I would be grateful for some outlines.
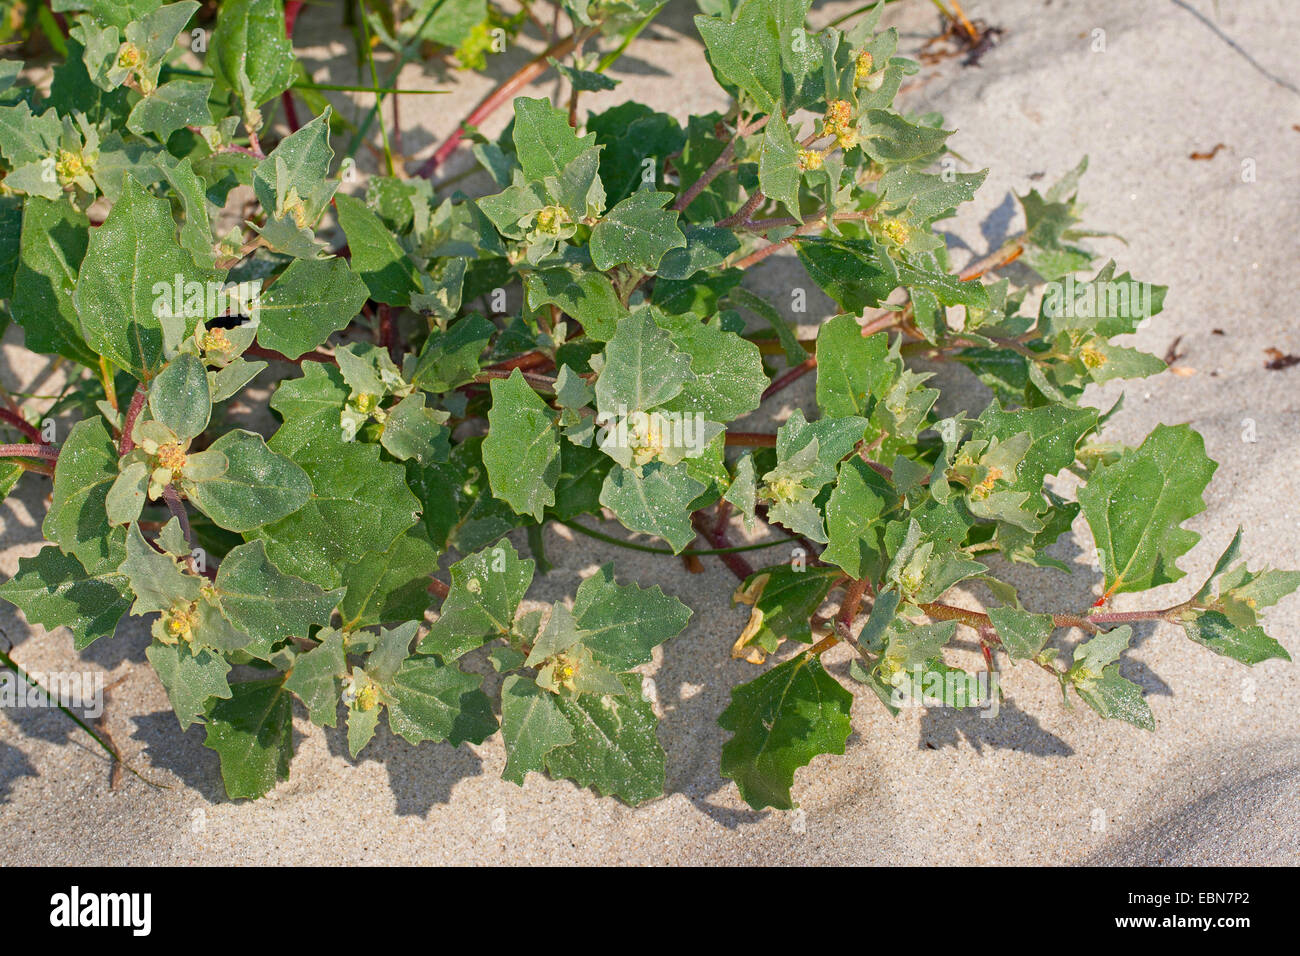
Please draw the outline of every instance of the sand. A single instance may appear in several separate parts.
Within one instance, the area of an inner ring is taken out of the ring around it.
[[[757,672],[727,652],[746,615],[730,606],[733,576],[713,559],[695,576],[678,563],[570,537],[561,529],[546,532],[555,571],[534,585],[535,600],[562,599],[603,561],[615,560],[620,577],[659,584],[696,610],[691,625],[645,669],[655,682],[668,765],[667,796],[636,809],[533,774],[522,789],[500,780],[502,745],[412,747],[383,731],[357,763],[348,758],[342,733],[294,721],[301,735],[291,777],[260,802],[228,802],[199,727],[182,735],[144,658],[147,629],[133,622],[77,659],[67,633],[30,627],[13,607],[0,607],[0,626],[29,670],[98,668],[116,680],[106,724],[130,760],[169,788],[154,790],[128,777],[113,791],[104,754],[57,711],[0,711],[0,857],[8,862],[141,864],[346,863],[1277,863],[1293,861],[1300,842],[1296,782],[1300,767],[1300,668],[1275,660],[1249,670],[1192,644],[1172,626],[1142,625],[1122,671],[1144,687],[1158,724],[1155,734],[1100,719],[1081,705],[1066,709],[1050,676],[1025,666],[1002,675],[1008,699],[997,720],[934,709],[889,717],[870,694],[858,695],[846,755],[819,758],[796,776],[797,812],[751,812],[716,768],[724,735],[715,722],[732,686]],[[970,0],[966,9],[1006,30],[977,68],[953,60],[925,67],[901,103],[944,113],[956,151],[991,174],[977,198],[950,227],[957,260],[983,254],[1021,226],[1011,193],[1050,183],[1088,153],[1092,164],[1081,188],[1088,226],[1124,235],[1091,243],[1137,277],[1171,286],[1163,313],[1140,329],[1134,344],[1161,355],[1181,336],[1179,364],[1196,372],[1132,383],[1108,436],[1135,443],[1158,423],[1191,422],[1221,465],[1193,527],[1204,539],[1182,562],[1189,578],[1146,596],[1121,598],[1119,608],[1175,602],[1190,594],[1240,524],[1253,562],[1300,568],[1300,487],[1294,466],[1300,413],[1300,369],[1265,371],[1266,347],[1300,354],[1300,325],[1294,317],[1300,178],[1298,170],[1300,9],[1284,0],[1215,4],[1207,0]],[[705,67],[686,0],[676,0],[612,72],[623,84],[591,104],[636,97],[680,117],[726,105]],[[1006,572],[1032,610],[1084,608],[1098,591],[1088,531],[1081,521],[1056,554],[1078,568],[1073,576],[1015,566]],[[46,484],[32,481],[0,505],[0,576],[39,548]],[[452,96],[403,101],[407,150],[414,152],[441,137],[494,80],[475,75]],[[332,9],[308,6],[299,26],[315,78],[349,82],[354,67]],[[776,257],[746,280],[786,301],[793,285],[810,287],[807,333],[832,310],[794,262]],[[912,51],[937,26],[933,6],[913,0],[885,12]],[[0,374],[11,389],[43,379],[47,364],[26,355],[12,329],[4,342]],[[988,395],[967,377],[944,370],[945,411],[980,408]],[[1270,633],[1300,654],[1300,600],[1293,596],[1269,613]],[[779,417],[814,404],[807,381],[764,412]],[[490,76],[505,76],[531,54],[522,49],[503,54]],[[417,65],[406,68],[404,85],[439,83]],[[828,667],[848,683],[843,649],[827,654]],[[822,23],[852,5],[836,2],[816,11]],[[1113,386],[1088,397],[1107,407],[1121,389]],[[1226,146],[1208,161],[1188,158],[1219,143]],[[1256,181],[1241,180],[1248,159]]]

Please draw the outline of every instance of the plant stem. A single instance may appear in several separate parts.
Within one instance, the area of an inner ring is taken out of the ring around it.
[[[714,547],[719,557],[732,573],[742,582],[750,577],[754,572],[752,567],[740,554],[733,551],[726,534],[725,521],[710,523],[703,512],[697,511],[692,516],[692,522],[698,533],[702,534]]]
[[[366,0],[359,0],[361,9],[361,24],[365,50],[365,55],[371,77],[376,103],[377,111],[381,101],[377,71],[374,61],[372,44],[368,21],[368,10]],[[387,175],[392,178],[395,170],[392,152],[387,129],[380,114],[379,122],[382,139]]]
[[[516,92],[524,88],[547,69],[549,57],[559,59],[572,51],[577,38],[575,33],[554,43],[488,94],[462,122],[458,127],[418,169],[416,175],[428,178],[454,153],[470,127],[477,127],[486,118],[512,98]]]
[[[725,445],[729,447],[775,447],[777,435],[770,433],[727,431],[725,438]]]
[[[59,450],[53,446],[42,444],[17,443],[0,445],[0,457],[34,458],[57,461],[59,454]]]
[[[148,391],[142,382],[134,393],[125,418],[119,444],[119,452],[121,457],[129,453],[136,447],[132,435],[134,425],[143,408]]]
[[[742,121],[738,124],[736,133],[705,172],[680,195],[671,208],[679,212],[684,211],[713,180],[730,165],[739,139],[763,128],[771,117],[765,116],[751,124]]]
[[[123,760],[120,752],[104,740],[89,724],[61,702],[32,677],[5,652],[0,651],[0,664],[14,672],[17,676],[30,686],[41,691],[61,711],[96,742],[110,757],[116,766],[124,767],[135,776],[152,787],[161,788],[161,785],[147,779]]]
[[[815,355],[811,355],[806,360],[789,369],[771,383],[762,394],[761,399],[764,400],[779,392],[804,375],[816,368],[817,360]]]
[[[8,423],[38,444],[46,444],[37,429],[18,414],[5,408],[0,408],[0,420]]]

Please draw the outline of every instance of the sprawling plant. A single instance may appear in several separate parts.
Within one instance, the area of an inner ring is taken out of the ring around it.
[[[19,82],[21,63],[0,64],[0,289],[30,351],[56,356],[68,383],[55,402],[4,395],[0,487],[53,480],[43,547],[0,590],[32,623],[70,629],[78,649],[113,634],[124,615],[153,621],[148,657],[184,728],[202,723],[231,797],[259,797],[289,774],[295,697],[318,726],[345,721],[353,755],[367,746],[382,719],[406,741],[480,742],[501,731],[512,782],[539,770],[636,804],[661,794],[665,775],[652,697],[637,670],[686,625],[690,610],[658,588],[619,583],[606,565],[548,610],[521,609],[535,574],[547,568],[540,530],[548,522],[636,549],[725,560],[751,613],[732,652],[767,668],[731,693],[721,770],[751,806],[789,808],[795,769],[846,745],[853,693],[823,667],[820,655],[841,642],[853,649],[852,682],[896,713],[911,686],[945,690],[947,706],[982,706],[1000,691],[944,662],[959,627],[971,630],[991,673],[999,656],[1040,667],[1099,714],[1152,729],[1151,709],[1119,667],[1137,621],[1176,622],[1197,645],[1247,664],[1288,656],[1256,616],[1300,584],[1300,573],[1246,569],[1236,537],[1199,590],[1170,608],[1114,611],[1111,599],[1177,581],[1214,466],[1191,427],[1160,425],[1131,449],[1099,437],[1108,415],[1080,402],[1089,384],[1156,374],[1164,362],[1115,341],[1161,308],[1164,290],[1095,264],[1076,216],[1079,167],[1045,192],[1021,196],[1026,231],[956,274],[936,224],[973,196],[985,173],[958,173],[939,116],[905,116],[891,104],[915,64],[896,55],[897,35],[869,12],[847,31],[806,27],[811,0],[709,0],[695,22],[732,109],[680,121],[632,101],[581,118],[580,93],[614,88],[604,69],[658,10],[654,0],[563,0],[570,30],[493,94],[420,171],[432,175],[461,143],[494,184],[475,198],[412,175],[362,175],[331,147],[331,133],[357,134],[327,109],[274,142],[269,118],[299,77],[279,0],[225,0],[210,36],[192,25],[198,2],[61,0],[68,49],[45,96]],[[996,571],[1009,560],[1070,572],[1051,550],[1081,514],[1092,532],[1105,589],[1094,607],[1050,613],[1026,609]],[[743,286],[744,272],[787,251],[840,310],[804,342],[788,320],[807,304],[803,287],[772,303]],[[474,4],[411,3],[382,18],[362,4],[360,27],[407,58],[419,54],[428,22]],[[908,366],[909,357],[964,365],[993,393],[987,408],[939,419],[931,376]],[[731,427],[803,374],[816,374],[816,408],[797,409],[769,432]],[[476,131],[481,118],[551,66],[565,78],[568,100],[513,98],[513,121],[495,141]],[[985,612],[950,604],[951,590],[980,581],[994,598]],[[254,409],[267,390],[278,424],[256,432],[233,421]],[[727,536],[737,522],[768,530],[765,543],[733,546]],[[748,555],[778,544],[793,558],[755,569]],[[593,518],[666,543],[664,548],[595,529]],[[487,662],[501,675],[498,701],[481,688]],[[1052,643],[1065,630],[1084,635],[1068,652]],[[442,555],[453,555],[449,585],[436,576]],[[506,536],[525,530],[529,559]]]

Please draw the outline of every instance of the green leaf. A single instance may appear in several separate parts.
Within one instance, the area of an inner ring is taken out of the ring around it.
[[[784,640],[812,643],[811,619],[825,601],[831,587],[840,575],[832,568],[805,568],[785,564],[765,569],[747,578],[733,597],[733,603],[738,601],[752,605],[749,619],[736,644],[738,648],[754,645],[771,654]]]
[[[552,268],[531,272],[524,278],[529,308],[535,310],[553,304],[579,322],[588,336],[597,341],[609,341],[615,334],[621,319],[628,314],[608,278],[597,272],[564,268]]]
[[[422,288],[418,272],[391,232],[373,211],[361,200],[345,195],[339,195],[334,198],[340,225],[346,235],[352,255],[351,267],[361,276],[375,301],[395,306],[407,306],[413,293],[419,293]]]
[[[740,243],[734,232],[729,229],[687,224],[684,228],[686,247],[671,250],[665,254],[659,265],[658,274],[659,279],[686,280],[701,272],[718,268],[735,252],[739,250]]]
[[[879,163],[892,166],[919,162],[933,157],[943,150],[945,141],[952,131],[912,124],[895,112],[879,109],[868,109],[863,119],[861,149],[872,159]]]
[[[504,779],[522,786],[528,771],[544,771],[546,754],[557,748],[574,744],[574,738],[571,727],[556,702],[556,696],[539,688],[530,678],[511,674],[502,685],[501,727],[508,760],[502,774]]]
[[[451,588],[439,616],[420,645],[420,652],[436,654],[444,660],[453,660],[480,646],[490,637],[504,637],[510,634],[518,607],[533,579],[535,561],[521,559],[509,540],[466,557],[451,566]]]
[[[649,309],[642,309],[621,322],[615,335],[607,344],[604,353],[604,365],[595,386],[598,410],[603,414],[611,416],[655,409],[677,396],[694,376],[691,370],[691,359],[675,346],[669,333],[658,326]]]
[[[744,800],[755,810],[767,807],[793,809],[791,794],[795,769],[807,765],[817,754],[842,754],[851,728],[849,714],[854,697],[823,669],[818,657],[805,653],[732,690],[730,705],[719,718],[719,725],[734,734],[722,747],[721,775],[735,780]]]
[[[674,198],[671,193],[641,190],[616,205],[591,231],[590,251],[593,262],[600,271],[608,271],[618,264],[626,263],[643,272],[653,273],[668,250],[686,247],[686,238],[677,226],[678,212],[662,208]]]
[[[118,475],[119,461],[117,450],[102,418],[84,419],[74,425],[60,449],[60,460],[56,469],[51,503],[41,528],[46,539],[57,543],[63,551],[76,557],[89,575],[96,576],[116,570],[123,557],[123,532],[110,526],[106,511],[106,497]]]
[[[324,343],[331,333],[343,329],[359,314],[369,295],[368,287],[344,259],[336,257],[325,259],[295,259],[274,284],[261,295],[257,336],[259,344],[294,359]]]
[[[1013,607],[998,607],[989,609],[988,614],[997,633],[1003,647],[1013,660],[1033,660],[1043,650],[1056,627],[1051,614],[1036,614]]]
[[[669,332],[673,346],[689,356],[692,378],[686,381],[681,392],[659,406],[665,411],[697,413],[712,422],[729,422],[758,408],[764,391],[770,383],[764,370],[761,354],[757,346],[717,324],[702,324],[694,315],[668,316],[654,310],[656,324]]]
[[[860,314],[866,309],[879,306],[900,284],[897,266],[884,250],[872,240],[845,240],[805,237],[795,242],[795,249],[809,276],[845,313]]]
[[[280,520],[303,507],[312,495],[313,485],[306,471],[292,460],[271,450],[259,435],[240,429],[232,429],[209,446],[208,453],[220,453],[228,465],[221,474],[208,480],[185,482],[184,489],[188,498],[220,527],[237,532],[248,532]]]
[[[155,158],[158,170],[167,181],[176,197],[180,201],[185,220],[180,231],[180,242],[191,254],[201,268],[210,269],[214,267],[216,260],[211,220],[209,215],[205,184],[194,171],[189,157],[177,162],[169,153],[160,153]]]
[[[664,594],[659,587],[644,589],[634,585],[620,586],[614,580],[612,564],[606,564],[581,582],[575,595],[574,614],[578,626],[585,634],[583,641],[599,663],[616,672],[626,671],[650,661],[653,648],[679,633],[692,615],[690,609],[676,598]]]
[[[1112,664],[1104,669],[1100,677],[1074,684],[1077,693],[1091,708],[1104,718],[1116,718],[1127,722],[1141,729],[1153,731],[1155,727],[1154,718],[1139,686],[1119,675],[1119,664]]]
[[[817,402],[823,414],[830,417],[853,415],[866,416],[870,410],[871,400],[883,398],[893,380],[893,366],[887,359],[889,348],[888,335],[882,331],[866,338],[861,334],[862,328],[853,316],[842,315],[831,318],[819,328],[817,339],[817,371],[816,394]]]
[[[232,698],[216,702],[206,720],[207,734],[204,745],[218,753],[226,792],[230,799],[253,799],[268,793],[279,780],[288,779],[289,767],[293,754],[292,725],[292,697],[284,688],[279,676],[268,679],[238,683],[231,686]]]
[[[531,182],[543,182],[546,177],[560,177],[571,162],[596,142],[594,132],[580,138],[568,121],[567,113],[552,106],[549,100],[519,97],[514,100],[514,115],[513,138],[518,159],[523,169],[524,176]]]
[[[102,636],[112,636],[119,620],[128,610],[132,600],[126,576],[114,570],[89,575],[76,558],[51,545],[43,548],[32,557],[19,557],[17,572],[0,586],[0,597],[18,606],[31,624],[51,630],[66,626],[72,634],[76,650],[82,650]]]
[[[24,344],[33,352],[60,354],[80,364],[92,366],[98,363],[97,355],[85,344],[73,298],[77,277],[89,240],[89,225],[85,215],[64,199],[52,201],[28,196],[22,208],[22,228],[18,261],[15,269],[10,306],[14,320],[24,329]]]
[[[171,429],[183,444],[201,433],[208,426],[212,405],[206,368],[203,362],[191,354],[183,353],[167,364],[150,385],[149,394],[149,407],[154,419]]]
[[[370,552],[385,552],[395,538],[418,520],[419,502],[406,485],[403,466],[381,461],[379,446],[342,441],[337,423],[331,428],[322,428],[287,454],[306,472],[311,482],[311,494],[304,505],[284,519],[256,528],[253,534],[266,540],[268,554],[279,567],[323,587],[337,587],[341,581],[340,568]],[[270,443],[273,450],[280,449],[280,430]]]
[[[837,483],[826,505],[826,524],[829,544],[821,556],[822,560],[837,565],[853,579],[879,579],[888,563],[884,541],[885,517],[893,508],[897,496],[888,481],[858,457],[854,456],[844,461],[839,468]]]
[[[230,699],[233,694],[227,679],[231,667],[221,656],[206,649],[196,650],[186,643],[169,645],[154,641],[144,652],[163,685],[183,731],[196,723],[201,723],[212,699]]]
[[[928,174],[906,166],[900,166],[889,170],[879,182],[885,201],[892,207],[905,209],[907,217],[916,227],[927,226],[937,220],[946,218],[960,205],[972,199],[976,191],[987,176],[987,170],[976,173],[943,175]]]
[[[266,658],[276,644],[294,637],[307,637],[312,626],[328,626],[332,611],[344,595],[342,590],[326,591],[307,581],[283,572],[268,560],[266,545],[260,539],[239,546],[230,551],[221,562],[215,582],[217,597],[223,615],[236,627],[253,638],[254,644],[247,649],[256,656]]]
[[[446,332],[435,332],[428,337],[412,371],[407,376],[408,382],[418,388],[435,393],[447,392],[473,380],[479,371],[482,353],[497,330],[493,323],[479,315],[470,315],[455,323]]]
[[[12,299],[14,295],[14,274],[18,267],[21,253],[21,235],[25,201],[22,196],[13,195],[0,197],[0,299]],[[0,335],[7,325],[8,316],[5,320],[0,321]]]
[[[430,464],[448,459],[450,431],[445,423],[449,413],[425,407],[425,394],[417,392],[406,397],[388,411],[381,437],[382,446],[396,458],[402,461],[412,459],[421,464]]]
[[[792,216],[801,217],[799,194],[802,177],[798,149],[791,135],[789,124],[782,115],[775,113],[765,129],[759,156],[759,183],[765,195],[784,204]]]
[[[127,176],[121,197],[114,205],[103,224],[93,231],[77,280],[74,301],[85,339],[90,348],[143,381],[157,373],[164,363],[164,343],[174,348],[194,329],[196,318],[177,300],[174,290],[196,283],[201,287],[216,277],[199,269],[190,254],[175,241],[176,228],[168,201],[151,197],[134,178]]]
[[[560,469],[560,446],[551,411],[526,382],[517,368],[508,379],[494,379],[491,383],[492,407],[488,415],[489,431],[483,443],[482,454],[494,494],[508,503],[519,514],[532,515],[537,522],[542,520],[545,507],[555,503],[554,491]]]
[[[245,113],[273,99],[288,88],[292,81],[295,62],[290,41],[286,36],[283,6],[278,0],[225,0],[220,7],[216,28],[210,40],[210,64],[214,74],[223,85],[245,102]]]
[[[347,673],[347,665],[344,636],[339,631],[323,631],[318,636],[321,641],[317,646],[296,657],[285,678],[284,687],[298,696],[307,707],[311,721],[318,726],[333,727],[337,725],[337,709],[341,698],[342,682]]]
[[[750,96],[761,112],[774,113],[784,96],[781,58],[782,44],[787,41],[780,35],[774,18],[770,17],[763,3],[748,2],[740,6],[735,22],[700,15],[695,17],[695,24],[707,48],[710,63],[719,80],[733,84]]]
[[[605,478],[599,499],[601,504],[611,509],[620,522],[628,529],[658,536],[667,541],[675,552],[679,552],[693,541],[696,533],[690,521],[691,503],[705,491],[707,486],[689,475],[684,464],[668,466],[652,461],[638,470],[615,467]]]
[[[422,618],[432,601],[428,591],[429,578],[437,564],[438,551],[431,544],[421,526],[417,526],[396,538],[388,550],[382,553],[372,552],[342,570],[342,578],[347,590],[340,606],[343,628],[350,631],[373,624]]]
[[[737,304],[763,319],[772,327],[780,342],[787,361],[792,366],[800,364],[809,358],[807,351],[803,348],[794,332],[778,310],[765,300],[742,287],[731,289],[729,297]]]
[[[656,112],[640,103],[626,102],[587,118],[586,129],[596,133],[596,143],[603,147],[600,156],[600,175],[610,203],[617,203],[643,185],[664,186],[664,160],[683,149],[685,135],[676,119],[666,113]]]
[[[303,374],[301,378],[282,380],[268,402],[279,413],[285,422],[273,438],[279,448],[290,451],[301,447],[328,430],[342,434],[341,413],[351,393],[337,367],[325,363],[305,362],[301,366]]]
[[[1182,522],[1205,509],[1202,493],[1217,465],[1205,455],[1202,437],[1186,425],[1160,426],[1154,429],[1139,448],[1127,450],[1114,464],[1100,467],[1077,495],[1093,535],[1105,575],[1106,595],[1143,590],[1180,579],[1184,575],[1174,562],[1200,539],[1197,533],[1181,528]]]
[[[488,698],[479,688],[483,677],[465,673],[452,664],[445,664],[434,657],[414,656],[405,660],[390,683],[384,685],[390,729],[413,745],[428,740],[437,742],[446,740],[457,746],[466,741],[480,743],[498,729]]]
[[[190,605],[198,601],[200,594],[200,579],[195,575],[184,572],[173,556],[160,553],[144,540],[138,524],[132,524],[126,535],[126,558],[122,561],[120,570],[129,580],[135,598],[130,611],[134,616],[145,616],[151,613],[169,611],[177,606]]]
[[[1189,638],[1216,653],[1245,664],[1252,665],[1270,659],[1292,660],[1291,656],[1280,643],[1266,634],[1262,627],[1255,625],[1240,626],[1218,611],[1203,611],[1183,619],[1180,623]]]
[[[1006,411],[996,399],[982,413],[972,432],[972,438],[978,440],[998,439],[1006,441],[1023,432],[1030,436],[1030,443],[1010,485],[1011,490],[1032,493],[1036,502],[1042,492],[1045,476],[1057,474],[1075,462],[1077,445],[1083,437],[1095,429],[1097,424],[1097,410],[1088,408],[1053,405]]]
[[[471,553],[496,540],[508,531],[527,523],[530,519],[516,515],[510,507],[492,494],[481,458],[482,437],[473,437],[453,446],[447,462],[421,467],[408,464],[409,488],[416,494],[422,508],[424,524],[431,539],[440,549]]]
[[[618,676],[626,691],[621,695],[580,694],[574,697],[554,697],[554,703],[570,726],[574,741],[571,745],[554,747],[545,756],[546,770],[554,777],[570,779],[582,787],[593,787],[603,796],[614,795],[632,806],[662,795],[664,786],[665,757],[656,735],[657,721],[651,703],[642,696],[640,675],[623,674]]]
[[[172,133],[187,126],[211,126],[211,115],[208,102],[213,84],[211,80],[189,79],[169,80],[139,100],[132,109],[127,121],[127,127],[134,133],[141,136],[151,134],[164,144]]]

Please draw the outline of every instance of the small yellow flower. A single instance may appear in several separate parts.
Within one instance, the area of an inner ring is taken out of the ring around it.
[[[1107,360],[1103,353],[1092,346],[1082,348],[1081,355],[1082,360],[1087,368],[1091,369],[1095,369],[1105,364]]]
[[[540,210],[537,214],[536,224],[539,231],[548,235],[558,235],[563,227],[572,221],[564,207],[557,205],[550,205]]]
[[[117,63],[120,68],[130,70],[137,70],[143,65],[144,59],[143,55],[139,48],[132,43],[126,41],[119,49]]]
[[[175,443],[168,443],[158,447],[157,458],[159,467],[170,470],[175,478],[179,478],[182,470],[187,462],[187,457],[181,446]]]
[[[886,219],[881,223],[882,230],[887,238],[892,242],[900,246],[905,245],[910,237],[910,230],[906,224],[897,219]]]
[[[375,684],[371,683],[367,683],[365,687],[357,693],[355,701],[355,708],[360,711],[365,712],[374,709],[379,703],[378,691]]]
[[[862,86],[874,70],[874,60],[871,53],[864,50],[858,55],[855,68],[855,86]]]
[[[827,131],[833,134],[837,134],[839,130],[846,128],[852,123],[852,106],[847,100],[832,100],[828,105],[825,120]]]
[[[88,171],[81,154],[61,149],[58,154],[55,166],[55,170],[61,182],[66,184],[86,174]]]
[[[572,680],[576,673],[576,667],[568,658],[562,657],[557,660],[554,672],[555,680],[560,683],[566,683]]]
[[[206,353],[214,352],[225,353],[233,350],[233,346],[224,329],[220,328],[205,330],[201,343],[202,350]]]
[[[377,406],[378,402],[377,396],[369,393],[363,393],[358,395],[354,401],[354,405],[358,411],[364,414],[368,414],[374,411]]]
[[[165,613],[165,634],[172,639],[169,643],[192,640],[194,629],[198,622],[197,605],[192,603],[187,605],[176,605],[169,611]]]
[[[801,170],[817,170],[822,168],[823,164],[823,155],[819,150],[801,149],[798,154],[798,165]]]

